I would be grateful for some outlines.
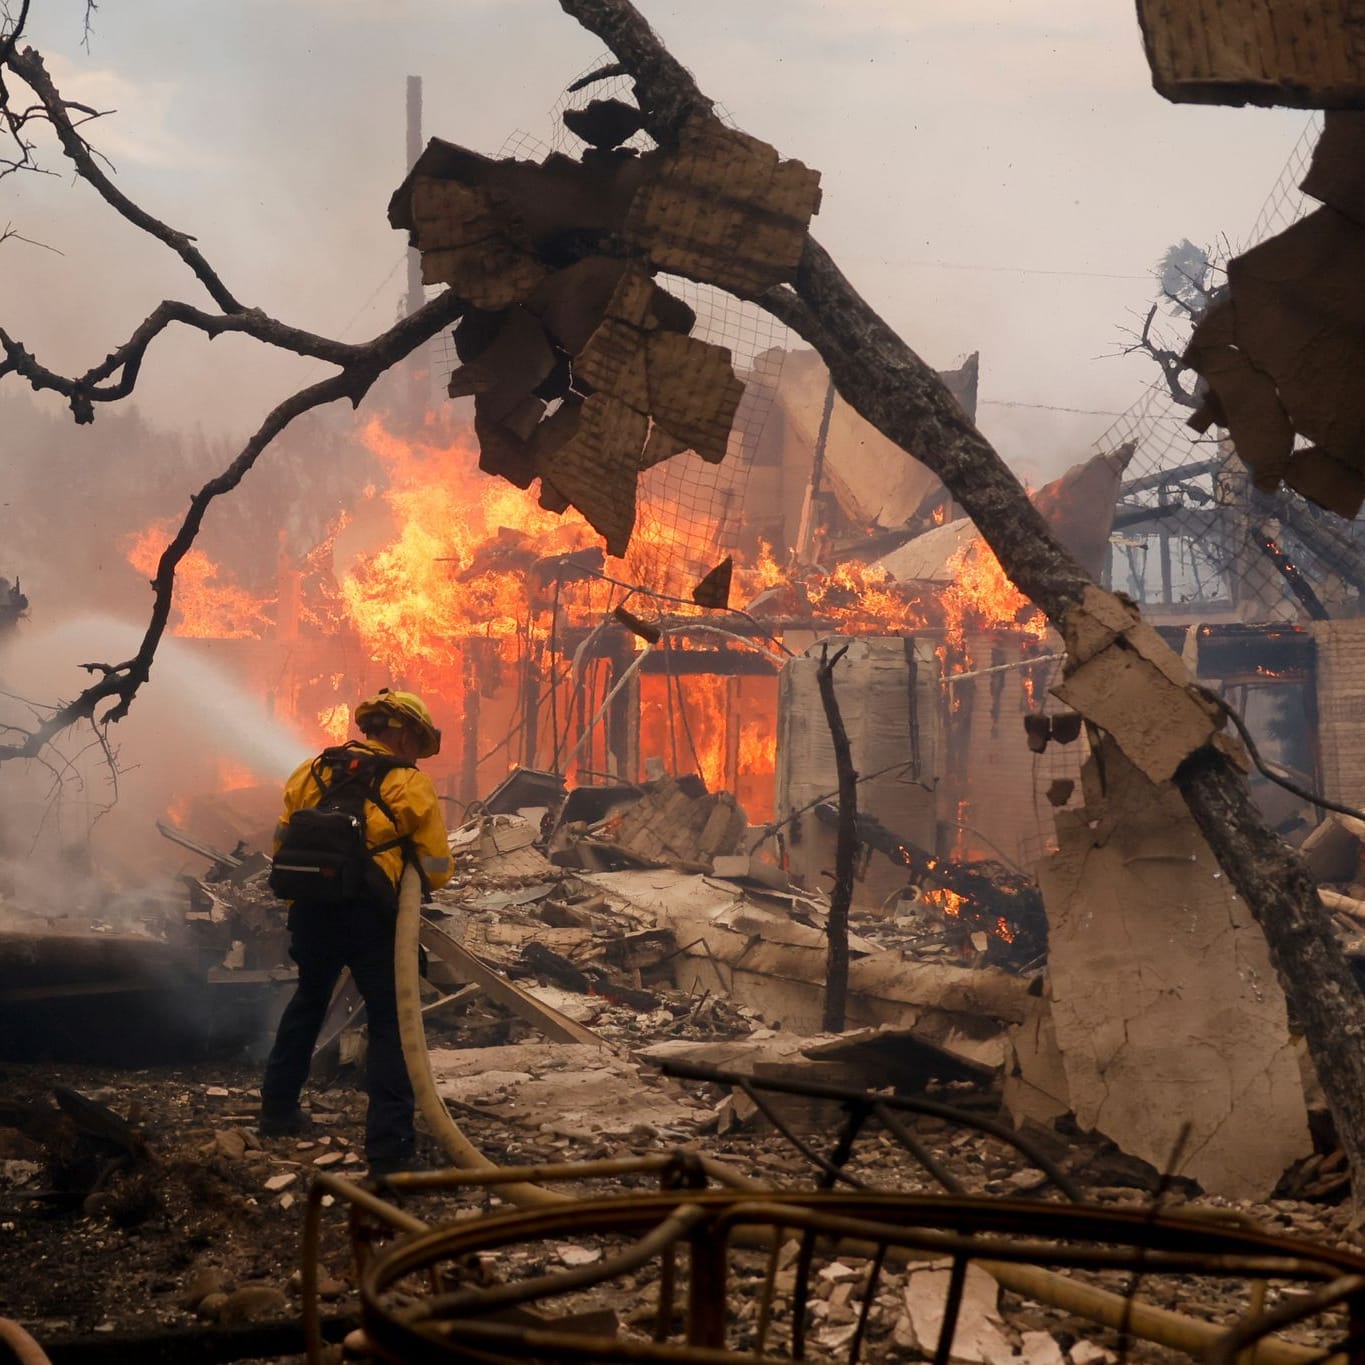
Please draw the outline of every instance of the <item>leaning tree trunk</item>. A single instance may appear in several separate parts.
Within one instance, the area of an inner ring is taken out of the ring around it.
[[[755,299],[818,350],[841,396],[877,429],[935,473],[968,514],[1010,578],[1059,628],[1094,580],[1059,543],[1001,458],[977,430],[937,376],[858,294],[820,244],[809,238],[793,286],[770,290]],[[1209,745],[1189,755],[1174,779],[1221,866],[1260,924],[1291,1012],[1302,1027],[1348,1160],[1358,1209],[1365,1194],[1365,1002],[1335,941],[1311,876],[1301,859],[1269,830],[1251,802],[1245,782],[1226,754]],[[712,112],[712,105],[628,0],[560,0],[561,7],[606,44],[632,79],[647,130],[665,149],[675,143],[679,127],[689,115]]]

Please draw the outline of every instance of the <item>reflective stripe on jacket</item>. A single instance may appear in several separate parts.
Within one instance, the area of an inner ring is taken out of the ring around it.
[[[445,884],[452,874],[447,835],[434,785],[429,777],[414,767],[399,767],[386,772],[380,784],[380,793],[394,815],[394,822],[373,802],[366,801],[366,841],[373,847],[401,837],[409,839],[429,886],[434,890]],[[314,760],[307,761],[296,769],[285,784],[283,813],[275,833],[275,850],[279,849],[288,820],[295,810],[316,806],[322,794],[312,772]],[[404,857],[402,847],[393,847],[374,854],[375,861],[396,888],[401,877]],[[393,751],[379,741],[366,739],[353,746],[378,755],[394,757]],[[332,770],[324,764],[320,772],[324,783],[330,783]]]

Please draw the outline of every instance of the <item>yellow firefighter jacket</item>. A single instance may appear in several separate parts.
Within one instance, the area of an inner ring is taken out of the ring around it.
[[[453,873],[445,827],[432,779],[414,767],[394,768],[382,778],[379,791],[393,813],[394,824],[375,803],[366,802],[366,842],[373,847],[401,837],[408,838],[430,889],[444,885]],[[285,785],[283,814],[275,832],[275,850],[279,849],[290,815],[296,810],[316,805],[322,793],[312,774],[313,759],[298,766]],[[404,854],[399,846],[375,853],[375,861],[396,888],[402,874]],[[358,740],[356,747],[381,755],[392,756],[394,751],[375,739]],[[330,781],[331,769],[324,764],[320,772],[324,782]]]

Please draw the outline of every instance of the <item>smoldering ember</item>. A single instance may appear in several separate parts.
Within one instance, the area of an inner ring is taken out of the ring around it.
[[[10,5],[0,23],[6,261],[58,247],[28,190],[58,174],[101,216],[101,300],[45,293],[82,268],[64,256],[0,295],[0,1361],[967,1361],[968,1365],[1360,1359],[1365,1314],[1365,66],[1346,15],[1316,0],[1140,0],[1121,14],[1142,107],[1168,120],[1229,105],[1249,148],[1276,106],[1310,120],[1248,236],[1219,217],[1217,246],[1180,238],[1164,196],[1189,176],[1146,185],[1159,260],[1120,345],[1135,377],[1125,410],[1051,388],[1005,400],[993,374],[1030,375],[995,323],[927,364],[812,233],[827,220],[837,247],[870,232],[886,258],[920,239],[893,211],[909,125],[868,180],[863,147],[818,170],[740,127],[695,35],[625,0],[566,0],[508,21],[526,64],[512,85],[523,108],[544,46],[587,38],[599,50],[542,132],[498,149],[454,125],[429,128],[433,75],[405,95],[406,155],[381,196],[349,206],[397,230],[398,270],[375,295],[394,322],[363,343],[314,333],[244,300],[189,188],[220,153],[196,128],[195,172],[172,172],[182,133],[120,135],[101,92],[152,106],[170,89],[98,66],[102,29],[140,21],[87,5],[79,32],[42,51],[38,6]],[[161,370],[214,394],[263,389],[243,441],[155,424],[133,407]],[[784,6],[742,59],[758,91],[783,26],[853,45],[930,40],[928,21],[850,4],[836,24]],[[957,110],[986,104],[984,51],[1028,54],[1047,24],[1077,43],[1091,22],[1065,13],[966,21],[974,47]],[[1089,422],[1083,438],[1008,454],[992,404]],[[1139,97],[1078,67],[1061,99],[1069,125]],[[352,298],[324,251],[294,255],[296,278],[320,266],[330,315]],[[271,138],[338,139],[323,123],[276,122]],[[310,45],[369,20],[315,14]],[[945,118],[932,134],[966,165],[968,134]],[[469,14],[469,54],[504,41]]]

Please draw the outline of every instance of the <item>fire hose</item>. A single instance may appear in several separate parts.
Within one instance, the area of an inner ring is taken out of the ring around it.
[[[8,1318],[0,1317],[0,1361],[7,1362],[11,1361],[18,1365],[50,1365],[50,1358],[35,1339],[30,1336],[19,1324]]]
[[[420,993],[419,942],[421,923],[421,881],[415,869],[410,865],[405,868],[400,885],[395,950],[395,982],[402,1048],[417,1105],[433,1136],[456,1167],[473,1170],[492,1169],[495,1165],[467,1138],[451,1116],[436,1087],[425,1036]],[[521,1207],[535,1207],[561,1203],[566,1196],[532,1183],[516,1183],[501,1188],[500,1193]]]
[[[1202,1355],[1225,1335],[1226,1328],[1091,1286],[1040,1267],[983,1260],[980,1264],[1002,1287],[1028,1298],[1191,1355]],[[421,883],[415,869],[406,867],[400,885],[395,951],[395,980],[402,1047],[417,1104],[435,1139],[456,1167],[468,1170],[493,1170],[497,1166],[466,1137],[450,1115],[437,1089],[426,1042],[420,996],[419,941],[421,922]],[[1256,1343],[1255,1365],[1298,1365],[1322,1359],[1313,1349],[1270,1338]],[[568,1196],[533,1183],[519,1182],[500,1186],[499,1193],[520,1207],[543,1207],[564,1202]],[[727,1183],[762,1193],[765,1187],[739,1178],[720,1163],[702,1158],[709,1172]],[[761,1233],[754,1245],[760,1250],[771,1250],[771,1239]],[[739,1228],[735,1241],[748,1241]]]

